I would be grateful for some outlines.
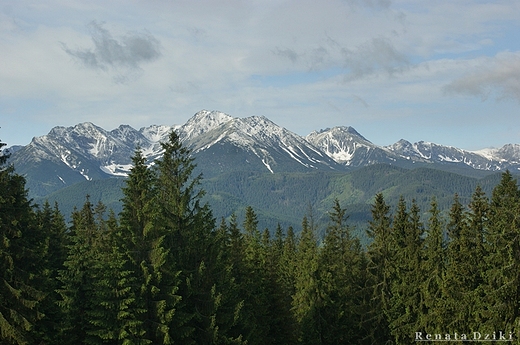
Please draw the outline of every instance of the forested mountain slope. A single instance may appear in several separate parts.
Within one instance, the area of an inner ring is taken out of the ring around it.
[[[260,226],[274,229],[278,223],[285,227],[289,226],[298,227],[303,216],[312,208],[316,221],[323,223],[327,218],[326,214],[336,198],[346,207],[350,223],[360,228],[359,234],[364,237],[364,229],[370,216],[370,205],[377,193],[382,193],[391,205],[396,205],[400,195],[409,201],[415,199],[421,209],[427,210],[431,197],[435,196],[441,210],[448,210],[453,200],[454,194],[458,194],[462,202],[468,202],[477,185],[481,186],[485,192],[489,194],[500,178],[499,172],[479,179],[460,175],[435,169],[421,168],[410,170],[389,165],[382,164],[369,166],[351,172],[337,173],[313,172],[301,173],[267,173],[241,172],[229,173],[202,180],[201,186],[207,192],[203,199],[209,203],[216,218],[229,218],[233,212],[240,216],[247,206],[252,206],[258,214]],[[84,203],[84,198],[88,193],[94,202],[100,200],[117,213],[121,210],[121,187],[125,182],[121,177],[101,180],[82,182],[54,193],[45,198],[35,199],[38,203],[48,199],[52,204],[56,200],[65,214],[69,214],[74,207],[79,207]]]

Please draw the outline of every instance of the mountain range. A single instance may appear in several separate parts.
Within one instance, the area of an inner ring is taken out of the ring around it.
[[[69,127],[54,127],[48,134],[34,138],[29,145],[15,148],[10,160],[18,172],[26,176],[28,187],[32,196],[41,197],[78,182],[126,175],[131,167],[131,157],[139,146],[150,163],[161,154],[160,142],[165,140],[171,130],[176,130],[184,144],[191,149],[199,170],[208,178],[230,172],[245,171],[275,173],[280,172],[309,172],[313,171],[336,172],[348,171],[365,166],[382,163],[405,168],[424,166],[480,177],[479,173],[509,170],[516,171],[520,170],[520,144],[509,144],[497,149],[470,151],[423,141],[411,143],[403,139],[390,146],[377,146],[350,127],[342,126],[315,131],[306,136],[298,135],[261,116],[238,118],[216,111],[201,110],[182,125],[153,125],[137,130],[125,124],[109,131],[88,122]]]
[[[300,136],[260,116],[236,118],[217,111],[201,110],[182,125],[153,125],[137,130],[127,125],[108,131],[91,123],[81,123],[71,127],[54,127],[48,134],[34,138],[29,145],[9,148],[11,155],[9,162],[13,164],[17,172],[25,176],[30,197],[37,203],[57,201],[67,217],[75,207],[81,207],[88,193],[93,202],[102,201],[117,213],[120,209],[121,188],[131,165],[131,158],[139,146],[150,164],[162,154],[161,142],[167,139],[169,133],[175,129],[185,145],[190,148],[199,172],[204,176],[202,188],[206,191],[205,201],[209,202],[216,218],[227,217],[233,213],[239,216],[247,206],[253,206],[263,226],[273,229],[279,224],[297,229],[302,218],[310,207],[314,208],[318,220],[326,223],[327,213],[336,197],[347,206],[351,221],[363,227],[370,216],[370,205],[376,193],[382,192],[393,206],[401,195],[416,201],[424,212],[428,210],[431,196],[435,196],[443,210],[449,209],[454,194],[458,193],[463,202],[468,202],[475,187],[480,184],[488,194],[499,180],[501,171],[508,169],[517,175],[520,169],[520,144],[510,144],[498,149],[472,151],[421,141],[413,144],[403,139],[390,146],[377,146],[351,127],[343,126],[315,131],[306,136]]]

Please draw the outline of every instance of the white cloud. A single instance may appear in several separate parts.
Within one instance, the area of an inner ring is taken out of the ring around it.
[[[353,50],[345,48],[343,51],[345,58],[345,66],[350,72],[346,79],[356,79],[375,72],[381,70],[390,76],[396,73],[401,72],[409,66],[409,62],[407,57],[396,49],[389,40],[378,37],[371,40]]]
[[[144,63],[153,61],[157,59],[161,56],[160,47],[160,42],[149,33],[129,33],[118,39],[113,38],[111,33],[100,23],[93,21],[87,24],[94,44],[94,48],[79,48],[75,49],[69,48],[66,43],[62,43],[64,51],[87,67],[105,71],[116,70],[118,74],[113,78],[118,82],[125,82],[131,73],[140,70],[140,65]]]
[[[494,96],[497,100],[508,99],[514,99],[520,102],[520,52],[513,53],[508,52],[501,53],[492,58],[482,58],[477,65],[472,68],[469,72],[449,83],[445,88],[445,93],[466,94],[479,97],[484,100]]]

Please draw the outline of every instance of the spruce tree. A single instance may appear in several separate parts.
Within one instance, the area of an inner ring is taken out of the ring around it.
[[[271,344],[273,340],[269,331],[270,316],[269,311],[269,286],[268,276],[266,271],[267,263],[268,239],[268,234],[264,236],[264,243],[262,243],[262,236],[258,228],[258,219],[256,214],[252,207],[248,206],[245,211],[245,216],[243,224],[244,234],[244,253],[245,279],[243,280],[245,296],[244,312],[247,313],[248,324],[250,328],[249,334],[244,338],[250,343],[256,344],[259,343]]]
[[[465,280],[466,286],[463,291],[467,291],[464,298],[467,308],[468,327],[475,329],[485,324],[486,317],[485,294],[485,278],[487,267],[486,237],[488,232],[489,208],[489,200],[480,186],[477,186],[468,205],[469,210],[466,214],[467,223],[461,234],[461,243],[463,247],[461,251],[469,253],[464,259],[465,266],[460,268],[465,274]]]
[[[243,258],[245,253],[245,241],[244,236],[240,230],[238,224],[237,217],[235,213],[230,216],[229,227],[228,225],[230,240],[230,254],[229,252],[232,267],[233,275],[239,284],[241,284],[244,274],[245,270]]]
[[[502,176],[500,183],[495,187],[492,194],[489,212],[489,229],[486,237],[487,251],[486,291],[487,295],[486,302],[488,307],[487,322],[488,329],[501,330],[505,332],[512,332],[517,336],[520,331],[518,324],[520,317],[520,221],[518,216],[520,212],[520,193],[517,182],[508,170]]]
[[[285,305],[289,308],[290,312],[284,322],[286,327],[290,330],[291,335],[288,340],[294,339],[295,343],[297,341],[298,331],[298,325],[295,317],[293,311],[292,298],[295,293],[295,272],[296,240],[293,227],[288,227],[285,237],[282,244],[282,249],[278,269],[278,277],[280,286],[283,292],[284,305]],[[287,344],[291,344],[289,340]]]
[[[431,206],[429,213],[428,230],[424,245],[424,260],[422,272],[425,278],[421,287],[425,310],[421,315],[420,323],[420,327],[428,332],[435,333],[443,332],[447,329],[445,312],[447,308],[445,294],[445,288],[446,260],[444,237],[442,220],[440,218],[440,212],[435,197],[432,197]]]
[[[72,216],[73,220],[71,243],[68,247],[68,254],[58,278],[62,286],[57,290],[61,296],[59,303],[64,314],[64,319],[60,343],[69,344],[112,344],[118,341],[125,342],[128,338],[125,333],[125,314],[132,299],[128,297],[130,291],[126,280],[129,273],[124,266],[125,262],[124,257],[119,251],[119,244],[115,236],[119,226],[112,211],[107,221],[104,216],[106,208],[100,201],[95,207],[88,197],[82,209],[74,212]]]
[[[450,220],[447,226],[448,230],[448,238],[445,285],[446,312],[447,330],[452,332],[471,329],[480,329],[484,323],[481,314],[484,310],[482,290],[485,254],[484,249],[484,236],[488,201],[480,186],[477,186],[469,205],[469,211],[465,211],[456,194],[450,213]]]
[[[25,188],[25,179],[14,172],[13,166],[6,166],[7,156],[0,153],[0,307],[0,342],[4,344],[30,344],[34,342],[30,331],[43,316],[39,309],[45,294],[40,290],[41,278],[43,268],[40,259],[44,251],[44,244],[35,219],[35,214]],[[0,142],[0,152],[5,144]]]
[[[63,314],[57,303],[59,299],[59,295],[56,290],[60,287],[58,279],[58,272],[64,268],[63,265],[67,256],[66,241],[67,237],[66,233],[67,227],[63,216],[59,210],[57,203],[52,209],[50,204],[46,201],[41,208],[36,209],[36,220],[39,231],[44,235],[44,250],[40,259],[43,267],[40,277],[41,281],[40,288],[45,294],[45,298],[41,304],[41,309],[44,316],[32,331],[35,341],[39,343],[58,343],[61,324],[63,320]]]
[[[223,217],[220,224],[216,231],[216,241],[218,248],[217,263],[218,261],[218,273],[220,284],[220,292],[218,296],[215,300],[218,304],[217,308],[220,312],[213,316],[213,324],[218,325],[215,343],[220,344],[245,344],[243,337],[241,323],[241,315],[244,303],[242,298],[237,280],[233,273],[232,244],[231,233],[225,219]]]
[[[278,329],[278,334],[277,339],[283,339],[286,344],[296,344],[296,324],[291,310],[292,306],[292,295],[294,291],[294,282],[290,274],[288,277],[289,262],[285,259],[286,251],[286,244],[289,241],[294,241],[294,233],[289,234],[289,229],[286,237],[279,223],[275,232],[275,237],[272,246],[270,265],[272,271],[271,276],[276,286],[275,296],[276,296],[275,302],[278,307],[272,314],[278,314],[272,322]],[[282,341],[278,340],[278,344]],[[292,227],[290,231],[293,232]]]
[[[365,293],[369,296],[368,300],[369,310],[365,317],[363,325],[368,334],[368,339],[373,342],[382,342],[390,338],[388,323],[389,311],[391,306],[390,302],[391,296],[391,286],[393,275],[393,268],[395,252],[394,246],[392,241],[391,226],[390,206],[386,204],[382,193],[378,193],[372,206],[372,220],[369,222],[368,235],[372,240],[367,249],[368,265],[367,269],[368,277],[368,283],[365,289]]]
[[[322,301],[320,307],[320,329],[322,342],[326,344],[359,343],[364,336],[360,334],[361,324],[361,316],[365,311],[362,305],[362,287],[365,286],[363,260],[359,241],[351,235],[351,229],[346,223],[347,218],[346,209],[342,208],[337,198],[329,215],[330,219],[319,256],[319,283]]]
[[[98,204],[95,209],[100,241],[96,249],[96,260],[93,267],[95,271],[93,284],[94,288],[92,295],[92,309],[87,312],[88,318],[92,328],[88,333],[90,344],[112,344],[116,343],[127,344],[135,343],[133,334],[129,332],[129,328],[136,321],[133,308],[136,298],[131,287],[135,284],[133,272],[127,268],[127,258],[121,250],[121,244],[118,236],[119,226],[114,213],[110,211],[108,219],[104,220],[104,205]]]
[[[169,249],[165,243],[165,233],[154,224],[154,219],[159,213],[154,204],[154,190],[155,176],[152,170],[147,167],[145,158],[138,147],[132,159],[133,163],[123,191],[123,210],[120,216],[120,229],[119,234],[122,251],[126,257],[125,269],[131,272],[129,279],[130,290],[129,295],[134,297],[134,303],[128,304],[128,321],[124,328],[129,344],[167,344],[173,342],[173,336],[172,322],[176,307],[181,298],[177,293],[178,289],[178,271],[168,266]]]
[[[283,251],[284,236],[282,227],[281,226],[279,222],[275,231],[274,239],[272,245],[272,254],[275,260],[278,262],[282,259],[281,258]]]
[[[280,261],[280,278],[285,290],[288,291],[288,296],[292,296],[294,293],[294,270],[296,251],[296,238],[293,227],[289,226],[285,237],[283,241],[283,245],[282,250]]]
[[[239,227],[236,214],[232,214],[229,221],[230,245],[230,260],[232,276],[236,284],[236,300],[240,303],[240,307],[237,311],[236,318],[236,325],[231,333],[229,333],[237,337],[243,336],[244,341],[254,343],[260,341],[258,335],[258,326],[256,321],[255,310],[250,294],[255,293],[253,292],[249,265],[246,259],[246,250],[248,240]]]
[[[90,333],[94,328],[90,321],[89,312],[93,310],[93,294],[95,290],[95,268],[98,259],[96,247],[99,243],[99,233],[94,218],[93,206],[88,196],[81,210],[75,210],[72,215],[71,242],[68,246],[67,258],[64,263],[64,269],[59,272],[58,279],[62,285],[58,291],[61,298],[58,302],[64,314],[64,320],[62,328],[61,343],[68,344],[91,343]]]
[[[288,345],[295,344],[296,340],[295,327],[292,319],[290,291],[285,285],[285,281],[282,279],[283,269],[281,268],[283,248],[283,230],[278,223],[274,239],[270,239],[270,234],[268,229],[264,230],[262,238],[262,246],[264,250],[265,259],[264,272],[267,292],[268,318],[269,336],[272,344],[279,344],[283,343]]]
[[[298,325],[298,339],[300,344],[323,344],[321,325],[321,318],[320,311],[322,304],[322,297],[319,291],[318,250],[314,229],[310,227],[306,215],[302,222],[302,229],[299,240],[296,247],[296,254],[294,260],[294,288],[295,290],[292,301],[292,308],[294,316]]]
[[[224,283],[219,281],[217,263],[218,248],[215,238],[215,221],[207,204],[202,204],[203,191],[200,187],[201,175],[193,176],[195,165],[190,150],[182,144],[178,135],[172,131],[167,142],[161,144],[164,151],[163,156],[155,162],[154,168],[155,174],[153,205],[157,212],[153,225],[164,234],[165,245],[169,248],[167,268],[170,273],[179,272],[179,294],[182,298],[176,310],[172,324],[176,332],[176,339],[186,344],[216,343],[219,325],[212,321],[220,319],[216,316],[219,312],[217,300],[221,292],[220,285]]]
[[[245,210],[245,216],[243,224],[244,233],[244,237],[246,244],[246,257],[248,260],[256,262],[260,260],[259,254],[261,243],[261,234],[258,228],[258,218],[255,212],[251,206],[247,206]]]
[[[462,273],[462,268],[466,266],[466,258],[470,252],[471,247],[469,247],[465,237],[467,227],[464,210],[457,194],[455,194],[453,203],[450,210],[449,217],[449,221],[447,225],[446,271],[444,282],[445,290],[446,308],[445,312],[447,319],[446,331],[459,331],[467,329],[467,318],[464,313],[469,307],[462,298],[467,294],[466,285],[464,282],[466,276],[469,272]]]
[[[396,343],[401,344],[410,342],[414,332],[425,331],[420,328],[419,319],[425,311],[421,293],[421,284],[423,275],[422,268],[422,257],[424,229],[420,219],[420,210],[414,201],[409,213],[404,198],[400,197],[392,224],[392,243],[394,243],[395,255],[393,263],[394,276],[392,280],[389,319],[389,325],[390,331]]]

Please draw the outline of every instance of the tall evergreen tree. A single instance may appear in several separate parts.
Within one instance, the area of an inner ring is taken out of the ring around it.
[[[466,285],[464,282],[467,272],[461,276],[461,268],[465,266],[466,260],[470,249],[467,245],[465,237],[467,227],[464,210],[457,194],[455,194],[453,203],[450,210],[449,217],[449,221],[447,225],[446,271],[444,280],[446,305],[445,312],[447,319],[446,331],[459,331],[467,328],[467,319],[463,313],[469,306],[463,300],[463,296],[467,294]]]
[[[320,326],[321,317],[320,310],[322,303],[322,297],[319,291],[318,250],[314,229],[310,227],[306,215],[302,222],[302,229],[296,249],[296,253],[294,261],[294,284],[295,290],[292,301],[293,311],[298,327],[298,339],[301,344],[323,344],[322,333]]]
[[[259,326],[256,320],[254,299],[249,297],[256,292],[256,285],[251,281],[250,264],[246,258],[246,251],[250,240],[246,234],[242,233],[239,227],[236,214],[232,214],[229,223],[230,243],[229,252],[232,276],[236,284],[236,299],[240,307],[237,311],[236,318],[237,318],[235,326],[230,334],[234,335],[236,338],[242,336],[245,342],[250,343],[255,343],[260,341],[259,336]],[[250,217],[255,218],[256,216],[251,208]]]
[[[410,342],[410,338],[416,331],[425,331],[419,327],[419,320],[424,310],[424,305],[421,294],[421,283],[423,275],[422,268],[422,259],[424,228],[420,220],[419,207],[413,202],[409,213],[404,198],[400,197],[392,225],[392,241],[395,247],[395,254],[393,266],[394,274],[391,286],[391,306],[389,314],[389,327],[396,344],[405,344]]]
[[[360,334],[361,314],[365,312],[362,308],[361,288],[365,285],[362,256],[359,240],[351,235],[351,229],[346,223],[346,209],[342,208],[337,198],[330,213],[329,212],[330,221],[325,234],[324,241],[319,257],[319,282],[322,301],[320,308],[320,324],[321,338],[324,344],[359,343],[364,336]]]
[[[43,316],[39,309],[40,302],[44,299],[45,295],[40,289],[41,278],[43,268],[40,261],[44,248],[41,233],[36,225],[34,211],[28,198],[24,178],[14,172],[13,166],[5,166],[7,156],[0,153],[0,306],[0,342],[4,344],[29,344],[34,341],[30,332],[34,325]],[[0,142],[0,152],[5,144]]]
[[[272,344],[279,344],[283,343],[288,345],[295,344],[296,340],[295,327],[292,318],[290,293],[291,289],[287,289],[282,278],[283,271],[281,267],[283,247],[283,232],[279,224],[275,233],[275,238],[271,240],[269,230],[265,228],[262,238],[262,246],[264,250],[265,259],[264,270],[267,302],[268,308],[268,318],[269,336]]]
[[[217,262],[219,263],[217,273],[219,277],[220,292],[218,296],[215,300],[219,303],[218,306],[219,313],[213,316],[213,324],[218,326],[215,343],[222,344],[244,344],[242,322],[241,316],[244,303],[240,292],[240,288],[233,270],[233,264],[232,241],[230,229],[223,217],[221,223],[216,232],[216,241],[219,249]]]
[[[136,322],[133,308],[136,298],[131,287],[135,284],[133,272],[127,268],[127,258],[121,250],[118,234],[119,228],[115,214],[111,211],[107,220],[104,220],[105,206],[100,203],[95,207],[100,243],[95,247],[96,257],[94,264],[94,277],[92,297],[92,309],[87,311],[87,316],[92,328],[88,333],[88,342],[94,344],[132,344],[135,340],[132,333],[128,331],[131,325]]]
[[[243,224],[244,234],[244,258],[245,278],[243,282],[245,289],[244,301],[245,301],[244,312],[247,314],[249,333],[245,339],[250,343],[259,343],[272,344],[273,340],[270,333],[269,325],[271,316],[269,312],[269,285],[268,276],[266,271],[267,263],[267,256],[269,241],[269,234],[265,235],[262,242],[262,236],[258,228],[258,218],[252,207],[248,206],[245,211],[245,216]]]
[[[288,291],[288,296],[293,296],[294,292],[294,270],[297,242],[293,227],[289,226],[285,237],[283,243],[280,266],[280,278],[282,281],[285,290]]]
[[[290,344],[290,339],[294,339],[295,343],[297,341],[298,331],[298,324],[294,315],[293,308],[292,299],[295,294],[295,276],[296,240],[293,227],[288,227],[285,238],[283,240],[282,249],[278,269],[279,284],[283,292],[284,305],[286,305],[290,308],[290,312],[285,321],[285,325],[290,331],[291,335],[287,343]]]
[[[237,281],[238,284],[241,285],[245,270],[243,258],[245,253],[245,241],[244,236],[240,230],[238,224],[237,217],[234,212],[230,217],[229,225],[230,245],[230,254],[229,252],[232,267],[233,275]]]
[[[44,316],[33,330],[35,342],[45,344],[59,343],[59,337],[61,322],[62,324],[63,314],[57,303],[59,299],[59,294],[55,291],[60,287],[57,273],[65,267],[63,265],[67,257],[66,240],[66,236],[67,227],[63,216],[59,210],[57,203],[55,205],[53,210],[48,202],[45,202],[42,207],[36,211],[36,222],[39,230],[44,236],[44,250],[40,259],[43,267],[40,278],[41,280],[40,288],[45,294],[45,298],[42,302],[41,309]]]
[[[217,260],[218,252],[215,237],[215,221],[207,204],[202,204],[201,200],[204,192],[200,187],[201,175],[193,176],[195,165],[189,149],[183,146],[178,135],[172,131],[167,142],[161,144],[164,151],[163,156],[155,162],[154,168],[157,176],[154,185],[154,206],[158,212],[153,225],[165,235],[165,244],[169,248],[168,267],[170,272],[179,271],[179,293],[183,298],[177,308],[174,322],[176,330],[179,334],[177,338],[185,344],[193,343],[198,344],[204,343],[208,344],[220,341],[218,335],[219,325],[212,321],[220,319],[215,315],[219,313],[217,300],[221,292],[220,285],[225,283],[219,281]],[[183,334],[178,330],[182,327],[187,331]]]
[[[279,222],[275,231],[274,239],[272,245],[272,254],[275,260],[278,262],[282,259],[281,258],[283,251],[284,236],[282,227],[281,226]]]
[[[520,328],[517,324],[520,320],[520,217],[520,193],[517,182],[509,171],[505,171],[500,182],[493,190],[489,212],[489,227],[486,240],[488,255],[487,254],[486,289],[487,296],[486,301],[488,306],[487,325],[489,329],[500,330],[518,335]]]
[[[173,342],[175,331],[172,326],[173,319],[178,304],[181,298],[177,293],[178,289],[178,268],[168,267],[168,258],[170,249],[165,242],[165,230],[158,227],[155,221],[161,215],[155,204],[155,173],[147,167],[145,158],[138,147],[132,159],[133,165],[123,189],[123,210],[120,216],[120,229],[121,246],[127,257],[126,268],[131,272],[134,283],[130,284],[131,290],[130,295],[135,296],[135,302],[129,305],[129,319],[125,328],[129,344],[168,344]]]
[[[245,257],[248,262],[249,260],[250,267],[253,269],[260,269],[260,263],[262,259],[260,255],[261,239],[261,234],[258,228],[258,220],[257,216],[255,212],[251,206],[247,206],[245,212],[245,217],[243,225],[244,231],[245,245]]]
[[[424,280],[422,286],[422,294],[425,308],[425,312],[421,314],[420,328],[432,333],[445,332],[446,327],[445,322],[446,315],[443,313],[447,310],[445,295],[445,277],[446,271],[444,235],[442,222],[440,218],[440,212],[435,197],[432,197],[430,212],[428,223],[428,231],[427,236],[424,242],[424,259],[423,270]]]
[[[450,213],[448,228],[448,238],[445,285],[447,320],[446,330],[453,332],[468,329],[479,329],[483,324],[483,320],[480,315],[484,309],[482,290],[485,254],[484,249],[484,240],[485,226],[488,202],[480,186],[477,186],[469,205],[469,211],[465,211],[456,194]]]
[[[475,329],[485,324],[486,317],[485,294],[485,278],[487,267],[486,259],[488,254],[486,250],[486,237],[488,232],[489,200],[480,186],[477,186],[468,205],[469,210],[466,215],[467,223],[461,234],[461,243],[463,247],[461,251],[468,253],[463,261],[466,265],[460,268],[465,272],[464,280],[466,287],[461,290],[466,292],[463,300],[467,301],[466,305],[467,311],[468,327]]]
[[[107,222],[104,217],[106,208],[100,201],[95,207],[88,197],[82,209],[74,212],[72,216],[73,220],[71,243],[68,247],[68,255],[58,276],[61,286],[58,291],[61,296],[59,303],[64,313],[64,319],[60,343],[69,344],[112,344],[120,340],[126,341],[123,317],[129,303],[129,289],[125,278],[130,274],[124,267],[124,258],[118,250],[119,243],[115,240],[115,234],[118,229],[117,221],[112,211]]]
[[[98,229],[94,217],[93,206],[88,196],[81,210],[74,211],[72,215],[71,243],[68,247],[67,259],[64,263],[64,269],[59,272],[58,280],[62,283],[58,291],[61,298],[59,304],[64,314],[61,343],[68,344],[91,343],[89,335],[93,328],[89,318],[89,312],[93,310],[93,298],[95,275],[95,267],[97,263],[97,256],[96,247],[100,242]]]
[[[388,322],[391,294],[391,284],[393,276],[394,246],[392,241],[391,226],[390,206],[386,204],[382,193],[378,193],[372,206],[372,220],[369,222],[368,235],[372,240],[367,249],[368,263],[368,282],[365,293],[369,296],[368,303],[370,307],[364,321],[364,328],[369,335],[369,340],[373,342],[381,343],[390,338]]]
[[[272,266],[275,271],[274,278],[276,281],[276,304],[280,307],[272,313],[278,314],[275,320],[271,321],[278,327],[277,343],[284,342],[289,345],[296,344],[297,338],[296,330],[297,330],[296,322],[293,316],[292,309],[292,295],[294,291],[294,282],[291,275],[287,276],[288,263],[285,259],[286,249],[285,242],[294,240],[294,238],[289,239],[290,234],[284,237],[282,228],[279,224],[275,235],[275,240],[273,244],[273,252]],[[290,229],[291,233],[294,230]]]

